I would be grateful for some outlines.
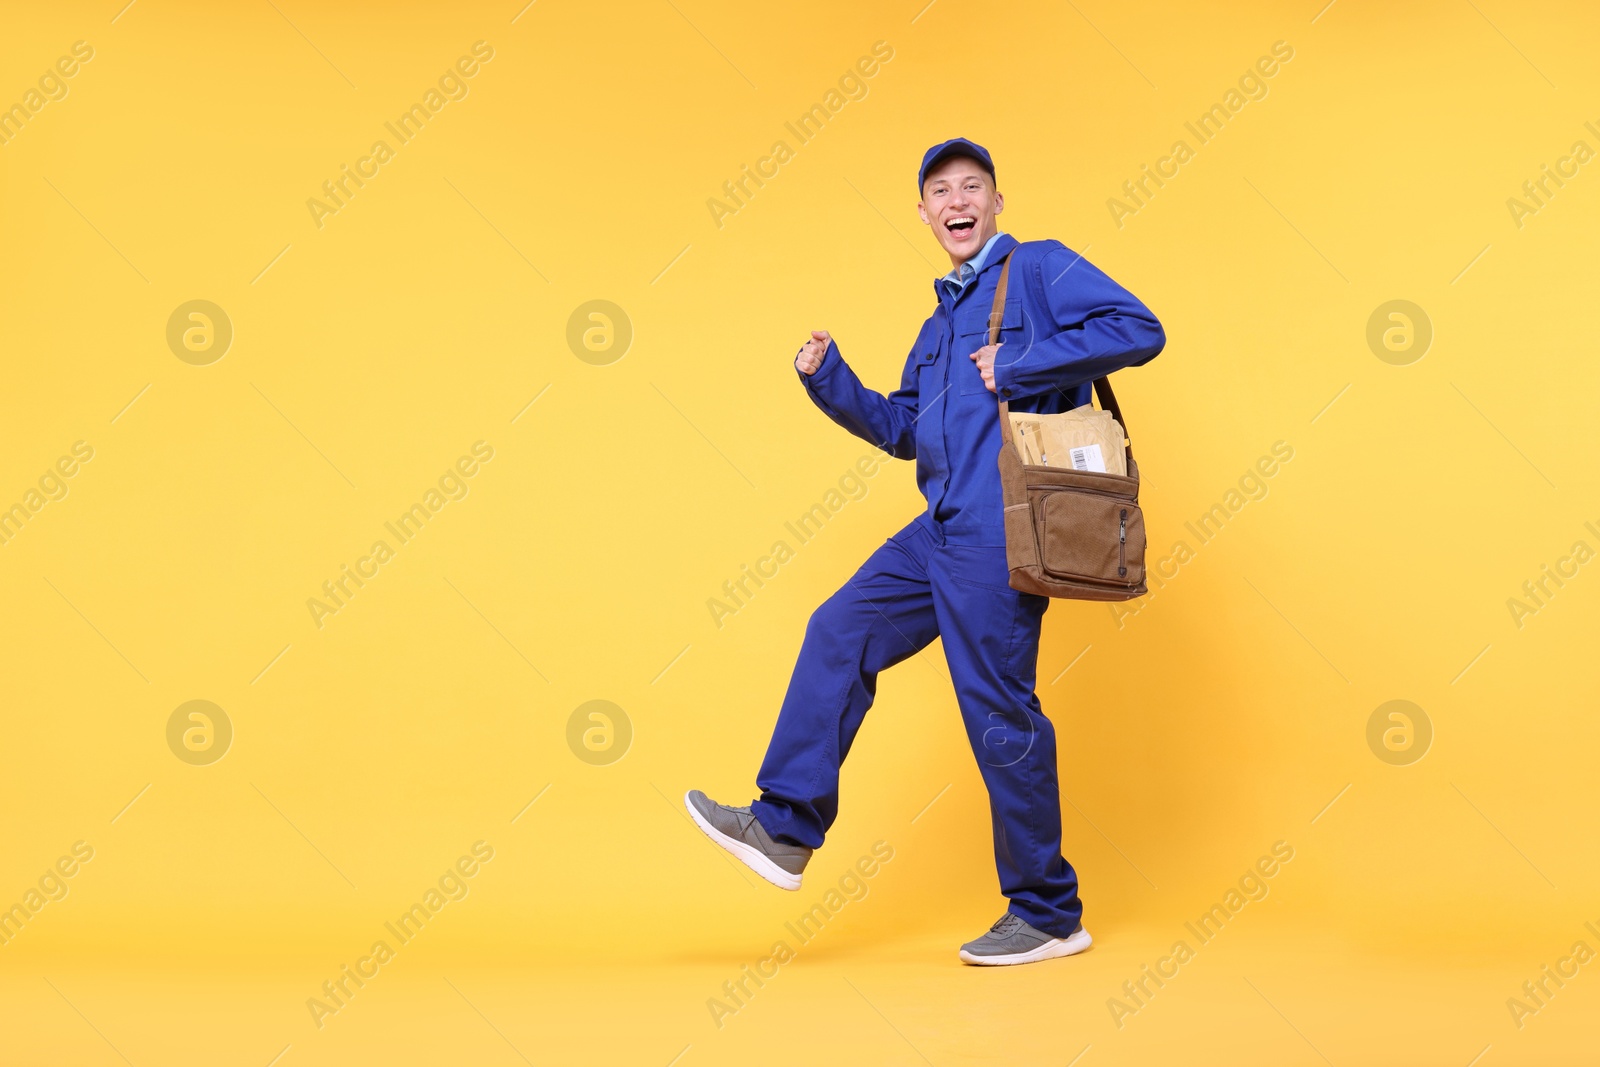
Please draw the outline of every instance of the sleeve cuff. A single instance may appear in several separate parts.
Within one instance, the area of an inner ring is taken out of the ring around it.
[[[1004,364],[997,362],[993,369],[993,375],[995,386],[995,392],[998,399],[1007,401],[1020,398],[1025,394],[1012,378],[1013,364],[1008,363]],[[1004,346],[999,350],[1003,352]]]
[[[796,368],[796,372],[809,390],[813,389],[814,384],[829,377],[837,366],[843,363],[842,357],[839,353],[836,343],[831,339],[817,370],[812,375],[807,375]]]

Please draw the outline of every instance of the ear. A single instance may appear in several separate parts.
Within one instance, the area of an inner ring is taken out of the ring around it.
[[[917,207],[920,220],[925,224],[931,225],[930,221],[923,202],[919,200]]]
[[[1004,208],[1004,197],[997,191],[995,195],[995,213],[998,214],[1002,212]]]

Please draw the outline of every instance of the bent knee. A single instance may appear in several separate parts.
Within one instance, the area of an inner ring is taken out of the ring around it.
[[[867,615],[874,614],[869,606],[862,603],[859,597],[840,591],[826,600],[813,611],[807,623],[806,640],[812,640],[857,642],[870,628],[871,622]]]

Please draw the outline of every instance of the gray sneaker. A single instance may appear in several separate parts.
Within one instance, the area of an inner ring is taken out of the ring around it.
[[[739,859],[764,879],[786,890],[799,890],[801,875],[812,853],[812,848],[775,841],[763,828],[748,805],[736,807],[716,803],[699,790],[689,790],[685,796],[685,805],[692,819],[712,840]]]
[[[1057,938],[1035,928],[1008,911],[980,938],[962,946],[959,955],[963,962],[980,965],[1008,965],[1028,963],[1078,953],[1090,947],[1092,939],[1082,925],[1066,938]]]

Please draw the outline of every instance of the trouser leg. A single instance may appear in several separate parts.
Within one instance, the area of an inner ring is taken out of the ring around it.
[[[1078,926],[1082,911],[1075,871],[1061,854],[1061,826],[1055,730],[1034,692],[1038,644],[1047,598],[1018,592],[1009,588],[1003,547],[991,548],[945,545],[937,548],[928,566],[937,619],[964,723],[990,797],[996,865],[1002,893],[1010,900],[1009,910],[1036,928],[1056,936],[1066,937]]]
[[[878,673],[925,648],[938,634],[925,565],[933,541],[920,518],[885,542],[840,589],[813,613],[757,781],[762,793],[751,809],[771,836],[816,849],[837,816],[840,767],[874,698]]]

